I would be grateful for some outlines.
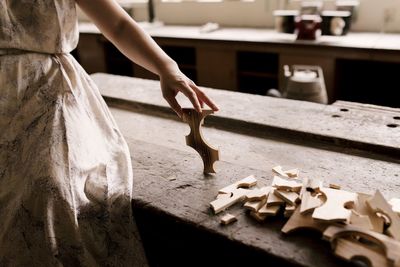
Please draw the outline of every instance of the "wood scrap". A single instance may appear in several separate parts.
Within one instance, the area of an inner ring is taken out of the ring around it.
[[[281,207],[281,206],[278,205],[274,206],[270,206],[268,207],[266,203],[258,210],[258,212],[260,215],[271,216],[276,216],[279,211]]]
[[[300,206],[300,213],[303,214],[305,214],[314,211],[314,209],[320,207],[323,203],[323,201],[319,198],[320,194],[313,196],[311,192],[306,191],[306,192],[303,193]]]
[[[323,187],[323,183],[321,180],[317,179],[303,178],[301,191],[300,192],[300,198],[302,198],[303,193],[308,191],[313,193],[317,191],[321,188]]]
[[[396,266],[396,267],[400,265],[400,242],[393,239],[383,234],[380,234],[373,231],[367,231],[358,227],[353,226],[349,225],[345,225],[341,226],[330,226],[324,231],[323,235],[323,239],[330,241],[334,248],[336,246],[335,241],[339,238],[353,237],[357,239],[362,238],[371,242],[380,247],[382,251],[384,251],[386,257],[389,262],[389,266]]]
[[[368,216],[372,226],[372,230],[379,233],[383,233],[385,220],[381,217],[376,214],[366,203],[366,201],[372,197],[371,195],[362,193],[357,193],[358,197],[358,201],[355,204],[353,208],[354,211],[361,215],[365,215]],[[352,221],[351,218],[350,221]]]
[[[373,230],[373,226],[369,216],[360,214],[354,210],[351,210],[350,223],[351,225],[359,227],[366,230]]]
[[[300,207],[296,208],[292,215],[281,230],[283,233],[287,234],[299,229],[312,229],[322,233],[329,225],[328,223],[314,220],[311,215],[310,213],[306,214],[301,214],[300,211]]]
[[[299,176],[299,170],[297,169],[290,169],[292,170],[284,171],[284,173],[290,178],[298,178]]]
[[[357,200],[357,194],[355,193],[342,190],[338,190],[329,188],[321,188],[320,191],[326,197],[326,201],[319,207],[315,209],[312,215],[313,219],[329,222],[344,222],[348,223],[350,221],[351,211],[345,208],[345,205],[354,204]]]
[[[237,220],[236,216],[235,216],[231,214],[228,213],[224,215],[221,219],[220,223],[223,225],[227,225],[237,221]]]
[[[376,250],[368,247],[364,244],[356,241],[354,239],[346,238],[338,238],[336,241],[336,245],[334,249],[334,254],[344,259],[349,261],[367,259],[366,266],[368,266],[368,261],[372,267],[384,267],[389,266],[387,260],[385,256],[382,252]]]
[[[387,216],[390,220],[390,225],[387,227],[386,232],[396,240],[400,240],[400,217],[393,211],[391,206],[385,199],[382,194],[378,191],[376,191],[373,197],[370,199],[366,201],[367,205],[375,212],[379,212],[382,213]]]
[[[254,211],[252,211],[251,210],[250,215],[259,222],[264,222],[268,216],[266,215],[264,215]]]
[[[257,181],[253,174],[236,182],[223,188],[218,191],[220,193],[231,193],[240,188],[249,188],[256,185],[257,183]]]
[[[200,155],[203,161],[204,167],[204,173],[215,173],[214,163],[219,160],[219,150],[214,148],[208,144],[204,138],[202,133],[201,128],[204,122],[204,118],[208,115],[214,112],[211,110],[204,110],[200,113],[193,109],[189,108],[182,109],[183,113],[183,120],[189,124],[191,131],[186,137],[186,144],[196,150]]]
[[[298,194],[295,192],[280,190],[274,190],[273,193],[277,196],[282,199],[287,203],[292,206],[296,205],[297,200],[299,200],[299,194]]]
[[[276,195],[275,195],[274,191],[277,189],[273,189],[268,196],[267,201],[267,205],[268,207],[273,206],[277,206],[277,205],[279,206],[284,204],[285,202],[285,201]]]
[[[268,186],[265,187],[257,188],[251,191],[250,193],[246,195],[246,200],[249,201],[253,201],[265,199],[267,198],[269,194],[272,189],[272,187]]]
[[[292,205],[286,204],[284,212],[284,217],[287,218],[288,218],[293,215],[295,208],[296,210],[296,205]]]
[[[279,165],[274,167],[273,166],[272,171],[281,176],[286,177],[290,177],[283,171],[282,166]]]
[[[246,194],[248,194],[250,190],[241,188],[240,188],[230,193],[229,197],[221,197],[211,202],[210,205],[215,214],[216,214],[243,200],[246,198]]]
[[[400,216],[400,199],[398,198],[392,198],[389,202],[389,203],[392,207],[392,210]]]
[[[300,190],[302,187],[302,183],[299,182],[294,180],[287,180],[277,176],[274,176],[272,184],[272,186],[278,189],[296,192],[300,192]]]
[[[329,188],[334,189],[340,190],[341,188],[341,186],[336,184],[330,183],[329,186]]]
[[[267,199],[265,198],[266,199],[251,201],[247,201],[244,205],[243,207],[252,211],[257,211],[265,204],[266,204]]]

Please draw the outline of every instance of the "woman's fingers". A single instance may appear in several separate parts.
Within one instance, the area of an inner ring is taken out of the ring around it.
[[[199,88],[193,83],[189,86],[195,91],[198,98],[201,102],[205,103],[214,111],[218,111],[219,109],[217,105]]]
[[[196,111],[201,112],[202,110],[198,97],[194,90],[188,85],[185,84],[180,90],[186,97],[188,97]]]
[[[165,97],[166,101],[168,102],[170,106],[176,113],[181,119],[183,114],[182,110],[181,106],[180,106],[175,97],[171,95],[172,96],[169,96]]]

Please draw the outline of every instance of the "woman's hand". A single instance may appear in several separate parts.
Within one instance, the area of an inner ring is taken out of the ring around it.
[[[181,119],[182,115],[182,109],[176,99],[177,94],[181,92],[190,100],[194,108],[200,113],[205,104],[210,107],[214,111],[218,111],[219,109],[215,103],[199,88],[198,88],[196,84],[180,71],[176,64],[173,64],[173,66],[168,68],[160,74],[160,79],[162,94],[165,99]]]

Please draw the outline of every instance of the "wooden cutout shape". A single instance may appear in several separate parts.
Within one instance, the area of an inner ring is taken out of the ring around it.
[[[340,190],[341,188],[341,186],[336,184],[330,183],[329,186],[329,188],[334,189]]]
[[[266,203],[258,210],[258,212],[259,214],[265,216],[275,216],[278,212],[281,207],[282,206],[272,206],[268,207]]]
[[[284,217],[287,218],[293,215],[294,211],[297,208],[295,207],[297,206],[293,205],[286,204],[284,212]]]
[[[334,254],[346,260],[351,261],[355,259],[360,257],[364,257],[369,260],[371,266],[376,267],[387,267],[388,263],[386,258],[381,252],[367,247],[363,244],[352,239],[342,238],[338,238],[336,242],[336,246],[334,249]]]
[[[366,201],[367,205],[375,212],[379,212],[385,214],[390,220],[390,226],[386,229],[387,233],[395,239],[400,241],[400,218],[392,209],[392,208],[379,191],[376,191],[374,196],[370,199]]]
[[[400,216],[400,199],[396,198],[392,198],[389,202],[389,203],[392,207],[392,210]]]
[[[211,202],[210,205],[215,214],[216,214],[237,203],[244,200],[246,196],[251,190],[243,189],[256,185],[257,181],[253,175],[251,175],[235,183],[223,188],[219,190],[218,194],[217,199]]]
[[[281,166],[279,165],[272,168],[273,173],[274,172],[279,175],[280,175],[284,177],[289,177],[283,170]]]
[[[321,188],[320,192],[324,194],[326,198],[326,202],[314,210],[312,217],[317,220],[325,221],[330,222],[344,222],[349,223],[351,214],[351,210],[345,208],[345,204],[354,204],[357,200],[357,194],[355,193],[342,190],[338,190],[329,188]]]
[[[273,189],[268,196],[267,201],[267,205],[268,207],[273,206],[277,206],[277,205],[279,206],[284,204],[285,202],[285,201],[276,195],[275,195],[274,191],[277,189]]]
[[[302,187],[302,183],[296,182],[298,181],[290,180],[291,181],[278,177],[279,176],[274,176],[272,183],[272,186],[278,189],[283,190],[291,191],[296,192],[300,192],[300,190]]]
[[[288,176],[286,177],[293,178],[298,178],[299,176],[299,170],[297,169],[290,169],[292,170],[284,171],[284,173]]]
[[[355,204],[353,208],[354,211],[361,215],[365,215],[368,216],[372,226],[372,230],[379,233],[383,233],[385,220],[377,215],[366,203],[367,200],[372,198],[372,196],[368,194],[360,193],[358,193],[358,200]]]
[[[345,225],[343,226],[331,226],[326,229],[323,234],[323,239],[331,242],[334,248],[336,246],[335,242],[338,238],[347,237],[352,237],[357,238],[361,237],[372,242],[381,248],[385,253],[386,258],[389,262],[389,266],[400,266],[400,242],[393,239],[385,235],[381,234],[371,231],[367,231],[357,227],[349,225]]]
[[[240,180],[239,181],[234,183],[219,190],[219,193],[225,193],[225,194],[234,192],[236,190],[239,188],[249,188],[256,185],[257,183],[257,181],[253,174],[249,176]]]
[[[321,233],[325,231],[326,229],[330,224],[325,222],[315,221],[312,217],[310,213],[306,214],[301,214],[300,211],[300,207],[297,207],[287,222],[281,230],[283,233],[288,234],[298,229],[311,229],[316,230]]]
[[[222,217],[220,223],[223,225],[227,225],[237,221],[237,220],[236,216],[235,216],[231,214],[228,213]]]
[[[183,120],[188,123],[191,129],[190,134],[186,136],[186,144],[196,150],[200,155],[203,161],[204,167],[204,173],[215,173],[214,166],[215,161],[219,161],[219,153],[218,149],[211,147],[205,140],[202,134],[201,127],[204,122],[204,118],[208,115],[214,112],[211,110],[202,110],[202,114],[193,109],[189,108],[182,109],[183,113]]]
[[[263,215],[257,212],[252,211],[251,210],[250,215],[259,222],[264,222],[267,217],[268,217],[267,215]]]
[[[315,196],[313,196],[311,192],[307,191],[305,191],[302,196],[300,207],[300,213],[303,214],[309,213],[313,211],[315,210],[313,209],[320,207],[323,203],[323,201],[319,198],[319,194]]]
[[[258,212],[257,211],[265,204],[266,204],[267,199],[265,198],[261,200],[251,201],[246,202],[243,207],[252,211]]]
[[[267,187],[257,188],[253,190],[248,194],[247,193],[246,199],[247,201],[251,201],[262,200],[267,198],[269,194],[272,189],[272,187],[266,186]]]
[[[363,229],[368,230],[373,230],[373,226],[369,216],[360,214],[355,211],[356,210],[351,210],[350,223],[351,225],[356,226]]]
[[[288,191],[278,190],[274,190],[274,194],[282,199],[287,203],[294,206],[299,198],[299,196],[297,193]]]
[[[303,193],[307,191],[310,192],[315,192],[319,190],[319,189],[323,187],[323,183],[321,180],[317,179],[315,179],[303,178],[302,185],[303,183],[300,193],[300,198],[302,198]]]
[[[248,194],[250,190],[241,188],[239,188],[229,194],[230,197],[220,197],[210,203],[210,205],[215,214],[217,214],[222,211],[241,201],[242,201],[246,198],[246,194]]]

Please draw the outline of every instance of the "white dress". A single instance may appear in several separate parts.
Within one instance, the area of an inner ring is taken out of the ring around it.
[[[69,53],[76,47],[78,40],[77,20],[74,0],[0,0],[0,266],[145,266],[146,261],[131,210],[132,174],[129,150],[95,84]]]

